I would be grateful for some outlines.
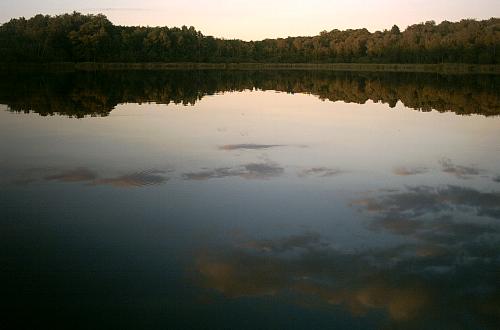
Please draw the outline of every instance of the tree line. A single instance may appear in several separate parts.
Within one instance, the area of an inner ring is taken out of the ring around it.
[[[395,25],[389,30],[370,32],[366,29],[357,29],[324,31],[314,37],[293,37],[253,41],[231,40],[205,36],[193,27],[170,27],[115,26],[103,15],[86,15],[74,12],[57,16],[37,15],[29,19],[22,18],[14,19],[0,26],[0,57],[3,62],[131,62],[176,62],[239,63],[243,62],[290,63],[463,63],[500,64],[500,18],[479,21],[468,18],[457,22],[444,21],[438,25],[433,21],[412,25],[402,31]]]
[[[312,94],[323,100],[338,101],[363,104],[368,101],[385,103],[394,108],[399,101],[407,107],[422,111],[436,110],[442,112],[450,111],[460,115],[477,114],[488,116],[500,116],[500,75],[448,75],[401,73],[370,73],[315,71],[225,71],[208,70],[206,71],[122,71],[49,73],[45,72],[26,72],[8,76],[0,73],[0,104],[7,104],[10,111],[19,112],[34,112],[44,116],[51,115],[60,115],[80,118],[87,116],[106,116],[120,103],[141,103],[176,104],[193,105],[205,96],[223,92],[231,92],[257,89],[296,93]]]

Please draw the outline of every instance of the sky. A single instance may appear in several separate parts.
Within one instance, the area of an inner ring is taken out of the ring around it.
[[[257,40],[268,38],[317,35],[322,30],[365,28],[371,31],[390,29],[394,23],[404,30],[408,25],[433,20],[438,23],[444,20],[455,21],[465,18],[485,19],[493,17],[500,17],[500,0],[377,0],[254,0],[250,1],[240,0],[222,0],[218,1],[198,0],[71,0],[0,0],[0,22],[4,23],[10,19],[22,16],[28,18],[38,13],[54,15],[75,11],[86,13],[104,13],[114,24],[121,25],[165,26],[193,26],[204,34],[230,39]]]

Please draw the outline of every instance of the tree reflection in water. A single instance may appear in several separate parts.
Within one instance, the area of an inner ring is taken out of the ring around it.
[[[107,116],[118,104],[152,102],[162,104],[177,104],[192,105],[206,96],[221,92],[251,90],[272,90],[290,93],[303,93],[315,95],[323,100],[349,102],[362,104],[368,101],[381,102],[393,107],[400,101],[407,107],[421,111],[436,110],[442,112],[450,111],[461,115],[476,114],[491,116],[500,115],[500,77],[487,75],[449,75],[410,73],[370,73],[311,71],[221,71],[214,70],[194,71],[167,71],[158,72],[152,71],[121,71],[50,73],[21,73],[0,77],[0,103],[7,104],[11,111],[22,112],[34,112],[43,115],[61,115],[74,117],[97,116]]]

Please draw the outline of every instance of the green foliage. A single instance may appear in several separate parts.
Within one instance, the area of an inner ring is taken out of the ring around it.
[[[29,19],[22,18],[14,19],[0,26],[0,57],[2,62],[129,62],[201,62],[216,63],[261,62],[276,63],[280,62],[297,63],[465,63],[500,64],[500,19],[496,18],[480,21],[469,19],[454,23],[445,21],[440,24],[431,21],[410,26],[403,33],[395,24],[392,29],[371,33],[365,29],[324,31],[313,37],[293,37],[255,41],[227,40],[206,36],[192,27],[137,27],[115,26],[103,15],[85,15],[75,13],[56,16],[37,15]]]

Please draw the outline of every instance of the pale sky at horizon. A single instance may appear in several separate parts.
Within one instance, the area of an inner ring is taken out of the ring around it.
[[[183,26],[193,26],[205,35],[227,38],[237,38],[247,40],[293,36],[306,36],[315,35],[324,30],[366,28],[371,31],[389,29],[395,23],[403,30],[409,25],[434,19],[438,23],[444,20],[457,21],[464,18],[485,19],[500,16],[500,0],[477,0],[473,2],[465,0],[410,0],[406,1],[394,0],[338,0],[334,1],[314,0],[255,0],[251,1],[235,0],[210,1],[204,0],[172,0],[168,1],[154,0],[76,0],[72,1],[64,0],[43,1],[31,0],[3,0],[0,4],[0,23],[22,16],[28,18],[38,13],[54,15],[76,11],[84,13],[103,13],[116,25]]]

